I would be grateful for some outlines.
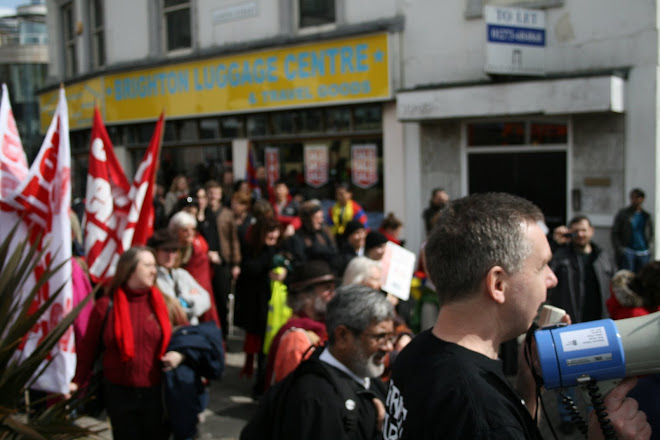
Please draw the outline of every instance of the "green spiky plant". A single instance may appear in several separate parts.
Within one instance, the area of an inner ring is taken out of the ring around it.
[[[48,265],[43,275],[26,295],[23,301],[16,301],[15,296],[22,289],[47,249],[38,250],[36,244],[30,244],[27,238],[19,239],[15,237],[19,224],[0,242],[0,440],[11,439],[70,439],[93,436],[101,431],[80,427],[74,423],[74,411],[81,401],[75,398],[69,401],[63,399],[41,411],[27,415],[19,404],[23,395],[33,381],[45,368],[42,364],[51,350],[57,343],[83,307],[87,304],[93,294],[79,304],[56,325],[28,357],[20,362],[12,358],[23,337],[29,332],[61,292],[64,286],[60,286],[33,314],[29,312],[30,305],[42,286],[63,266]],[[17,245],[12,251],[10,247],[12,240],[16,240]]]

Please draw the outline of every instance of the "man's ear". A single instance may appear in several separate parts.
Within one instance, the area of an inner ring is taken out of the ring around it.
[[[342,349],[350,345],[353,335],[350,329],[349,329],[344,325],[340,325],[335,328],[334,333],[334,342],[333,344],[336,349]]]
[[[493,266],[487,273],[485,279],[485,287],[489,297],[499,304],[504,304],[506,297],[506,290],[508,287],[508,275],[504,269],[500,266]]]

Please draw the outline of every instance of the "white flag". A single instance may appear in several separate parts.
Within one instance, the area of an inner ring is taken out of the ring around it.
[[[32,303],[31,310],[35,310],[60,287],[64,286],[58,297],[20,344],[17,354],[20,360],[27,358],[37,345],[63,317],[73,309],[73,300],[71,278],[72,235],[69,215],[70,203],[70,152],[67,104],[64,89],[60,89],[59,101],[52,121],[38,155],[28,172],[13,194],[1,200],[0,236],[6,236],[11,227],[22,217],[24,221],[19,230],[19,237],[27,235],[31,226],[30,241],[34,243],[41,233],[38,249],[46,249],[44,257],[24,287],[24,291],[15,293],[24,297],[30,291],[48,263],[52,263],[52,268],[65,263],[43,287]],[[35,382],[32,388],[49,392],[66,393],[75,372],[76,361],[73,329],[71,325],[49,355],[53,362]]]
[[[27,162],[10,103],[6,85],[2,83],[2,97],[0,105],[0,198],[9,196],[25,178],[28,172],[28,167]]]

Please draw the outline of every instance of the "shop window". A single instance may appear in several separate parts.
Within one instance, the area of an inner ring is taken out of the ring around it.
[[[272,122],[273,130],[274,134],[294,134],[296,127],[296,112],[280,112],[272,114]]]
[[[494,146],[521,145],[525,144],[525,122],[512,121],[510,122],[496,122],[474,123],[468,124],[468,146]]]
[[[245,136],[245,132],[243,123],[243,119],[239,117],[225,117],[220,120],[221,137],[226,138],[240,138]]]
[[[197,120],[188,120],[184,121],[179,121],[179,141],[193,141],[198,139],[197,124]]]
[[[163,0],[163,14],[166,49],[168,52],[182,49],[187,49],[191,48],[191,4],[189,0]]]
[[[354,122],[356,130],[367,130],[380,129],[382,124],[382,107],[379,103],[375,105],[354,107]]]
[[[96,68],[106,65],[105,54],[104,22],[103,6],[104,4],[103,0],[92,0],[91,3],[90,13],[91,17],[91,44],[93,65]]]
[[[335,8],[335,0],[299,0],[299,28],[311,27],[335,23],[336,19]]]
[[[346,107],[341,107],[339,108],[332,108],[327,110],[326,117],[326,129],[331,132],[336,131],[347,131],[351,129],[351,109]]]
[[[262,113],[257,115],[251,115],[247,117],[247,137],[259,136],[263,136],[269,134],[268,123],[268,117]]]
[[[323,111],[320,109],[310,109],[303,111],[299,112],[298,124],[298,131],[301,133],[314,133],[323,131]]]
[[[215,139],[220,138],[220,134],[219,121],[216,119],[203,119],[199,121],[199,135],[200,139]]]
[[[165,124],[163,136],[163,141],[166,142],[175,142],[178,140],[177,131],[177,122],[175,121],[169,121],[171,122]]]
[[[77,66],[76,45],[76,34],[74,13],[72,1],[62,5],[60,10],[61,14],[62,31],[64,46],[64,65],[65,69],[64,74],[68,77],[75,76],[78,72]]]

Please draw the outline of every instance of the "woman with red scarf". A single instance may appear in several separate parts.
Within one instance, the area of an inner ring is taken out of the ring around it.
[[[180,353],[172,351],[166,352],[172,332],[168,311],[163,295],[154,285],[157,272],[156,258],[152,250],[146,247],[132,247],[120,256],[114,277],[109,284],[108,293],[96,301],[78,357],[76,374],[73,380],[72,390],[85,383],[91,372],[95,360],[103,349],[103,391],[106,408],[112,424],[113,439],[167,439],[169,434],[164,418],[161,385],[162,371],[176,368],[184,358]]]

